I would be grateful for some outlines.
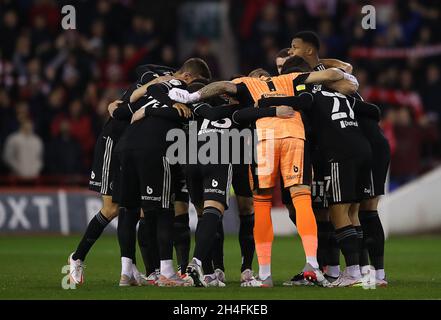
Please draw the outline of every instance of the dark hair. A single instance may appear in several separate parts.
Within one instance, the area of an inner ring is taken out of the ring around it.
[[[281,50],[280,50],[276,56],[276,58],[285,58],[290,56],[289,53],[290,48],[285,48]]]
[[[187,60],[186,60],[182,66],[179,70],[179,72],[189,72],[193,77],[198,78],[202,78],[208,80],[212,79],[211,78],[211,72],[206,62],[203,60],[199,58],[191,58]]]
[[[195,92],[199,90],[205,86],[206,84],[201,82],[197,80],[188,85],[187,90],[191,93]]]
[[[263,76],[270,77],[270,73],[262,68],[257,68],[249,73],[248,77],[259,77]]]
[[[311,31],[301,31],[297,33],[296,33],[293,38],[296,39],[296,38],[300,39],[305,42],[311,45],[318,51],[319,51],[320,47],[320,40],[318,36],[315,32]]]
[[[282,67],[281,74],[286,74],[294,72],[307,72],[311,71],[311,68],[306,61],[302,58],[297,56],[293,56],[293,57],[288,58],[285,62]]]
[[[207,85],[211,82],[210,81],[209,79],[198,77],[200,78],[195,79],[192,83],[200,83],[206,85]]]

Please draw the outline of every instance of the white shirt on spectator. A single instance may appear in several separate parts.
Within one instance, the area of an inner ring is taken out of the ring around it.
[[[32,132],[25,132],[21,130],[7,136],[5,143],[3,157],[4,161],[17,176],[24,178],[34,178],[38,176],[43,166],[43,144],[40,138]]]

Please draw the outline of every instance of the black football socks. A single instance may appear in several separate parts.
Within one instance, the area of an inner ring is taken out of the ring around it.
[[[89,251],[96,241],[101,235],[103,231],[110,222],[100,211],[93,217],[89,223],[85,232],[75,252],[72,257],[75,260],[79,259],[82,261],[84,261]]]
[[[212,249],[214,243],[219,222],[222,216],[220,210],[214,207],[207,207],[204,208],[202,217],[199,219],[195,237],[196,241],[194,253],[194,257],[199,260],[202,261],[207,258],[209,254]]]
[[[371,263],[376,270],[384,269],[384,253],[385,239],[384,230],[380,219],[377,211],[360,211],[359,217],[364,234],[365,240],[365,244],[368,250]]]
[[[157,234],[159,253],[160,260],[173,260],[173,233],[174,215],[174,211],[169,209],[162,209],[158,210],[157,223]]]
[[[146,274],[148,275],[152,273],[156,270],[160,268],[159,252],[158,248],[157,235],[157,217],[156,212],[148,211],[144,213],[144,217],[140,218],[138,229],[138,242],[143,260],[146,270]]]
[[[219,269],[223,271],[225,270],[224,263],[224,231],[222,217],[219,220],[217,227],[215,239],[213,245],[212,257],[214,269]]]
[[[254,226],[254,214],[249,215],[239,215],[240,222],[239,233],[239,240],[241,251],[242,260],[241,271],[242,272],[247,269],[252,269],[252,264],[255,251],[255,246],[253,230]]]
[[[365,266],[369,265],[369,261],[368,252],[365,246],[365,238],[363,230],[361,226],[355,226],[356,232],[357,232],[357,236],[359,248],[359,258],[360,266]]]
[[[191,234],[189,224],[189,214],[185,213],[174,217],[173,234],[174,245],[176,253],[178,266],[182,273],[184,274],[189,261],[189,255],[191,240]]]
[[[324,270],[323,267],[329,265],[329,261],[328,256],[331,251],[331,247],[330,237],[334,231],[334,227],[330,221],[317,221],[318,240],[317,257],[320,269]]]
[[[357,237],[357,233],[355,229],[352,225],[349,225],[335,230],[335,236],[341,250],[345,259],[346,265],[347,267],[357,265],[359,265],[359,242]]]
[[[118,240],[120,247],[121,257],[131,258],[133,264],[136,264],[136,226],[138,222],[139,218],[139,208],[129,208],[131,209],[124,208],[120,208],[118,219],[118,226],[117,230]]]

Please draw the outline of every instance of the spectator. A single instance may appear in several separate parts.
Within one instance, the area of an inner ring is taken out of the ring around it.
[[[186,1],[172,0],[163,1],[152,7],[148,2],[120,0],[77,1],[77,30],[60,29],[61,7],[66,1],[45,0],[3,1],[0,13],[0,151],[11,132],[17,131],[23,121],[33,120],[35,131],[48,146],[65,143],[68,149],[75,140],[81,147],[81,171],[91,163],[94,140],[108,116],[107,103],[120,97],[121,93],[136,76],[136,65],[149,63],[164,64],[173,67],[180,65],[178,50],[187,53],[192,48],[178,46],[186,39],[176,39],[175,23],[179,18],[179,6]],[[410,123],[416,125],[419,132],[430,132],[437,124],[441,130],[441,88],[439,56],[431,56],[436,50],[429,48],[441,43],[440,5],[435,1],[412,1],[382,0],[372,2],[377,10],[377,29],[365,31],[361,25],[363,1],[327,0],[230,0],[221,2],[230,6],[228,21],[217,21],[220,33],[231,28],[235,37],[239,68],[232,73],[245,74],[259,66],[275,73],[274,55],[281,49],[290,46],[291,36],[302,29],[310,29],[318,32],[322,40],[321,55],[351,62],[360,82],[360,91],[364,98],[379,105],[383,111],[383,126],[395,149],[405,148],[412,142],[422,164],[439,162],[432,154],[441,155],[441,144],[433,139],[413,139],[419,135],[409,137],[409,142],[402,122],[395,122],[395,118],[406,118],[394,108],[411,108]],[[196,43],[193,54],[206,59],[215,77],[235,67],[236,59],[219,59],[223,52],[215,37],[209,41],[201,40]],[[371,54],[390,50],[400,52],[400,57],[371,58]],[[413,47],[424,53],[426,49],[430,56],[422,58],[417,56],[406,57],[408,49]],[[49,152],[45,160],[48,168],[52,162],[54,154]],[[65,162],[63,171],[70,171],[71,167]],[[203,16],[194,20],[203,26]],[[410,171],[409,176],[415,176],[415,171]],[[163,12],[171,13],[165,18]]]
[[[204,38],[197,40],[196,45],[194,51],[191,55],[191,57],[198,57],[206,61],[211,71],[211,73],[214,78],[218,78],[219,76],[219,65],[217,57],[214,54],[211,48],[211,44],[209,40],[207,39],[202,39]]]
[[[30,179],[38,177],[43,167],[43,142],[33,131],[33,127],[32,122],[28,120],[24,120],[22,123],[18,132],[13,133],[7,137],[4,148],[3,157],[5,163],[10,169],[12,173],[22,178],[28,178]]]
[[[394,128],[393,128],[396,140],[400,142],[397,144],[391,159],[391,181],[398,185],[403,184],[413,179],[422,172],[424,162],[423,164],[422,153],[424,144],[428,142],[432,142],[437,139],[436,132],[433,128],[421,126],[417,124],[410,108],[401,107],[395,111]]]
[[[46,154],[47,160],[47,169],[48,173],[57,175],[68,174],[79,174],[85,172],[82,163],[82,152],[80,144],[72,137],[70,125],[67,120],[63,120],[60,124],[60,130],[58,135],[49,143]]]
[[[60,135],[62,124],[67,121],[69,125],[72,136],[81,146],[83,156],[82,159],[82,164],[86,167],[90,166],[92,152],[95,142],[95,138],[93,133],[93,129],[90,117],[84,112],[81,100],[77,99],[70,103],[68,114],[60,114],[54,119],[51,126],[52,136],[56,137]]]
[[[438,66],[432,63],[427,69],[426,75],[427,83],[422,89],[422,96],[426,110],[431,113],[435,116],[437,121],[441,124],[441,83],[440,70]]]

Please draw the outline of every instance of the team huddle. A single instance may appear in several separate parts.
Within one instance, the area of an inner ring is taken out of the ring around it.
[[[97,140],[89,188],[102,194],[103,207],[90,222],[76,250],[69,256],[70,281],[76,284],[84,283],[84,261],[90,249],[111,220],[118,215],[118,238],[121,254],[121,271],[120,286],[169,286],[224,287],[226,283],[223,248],[224,236],[222,218],[229,205],[230,188],[234,189],[239,211],[239,242],[242,258],[240,282],[241,287],[273,287],[271,268],[271,250],[274,236],[271,215],[273,192],[280,178],[283,202],[300,236],[306,259],[304,269],[282,284],[292,286],[352,287],[361,286],[368,281],[377,286],[387,286],[384,268],[384,234],[377,208],[379,197],[383,194],[390,156],[389,146],[379,126],[380,112],[377,106],[364,101],[357,91],[359,82],[351,75],[352,66],[339,60],[318,58],[320,42],[315,32],[303,31],[295,35],[290,47],[281,51],[275,60],[279,75],[271,75],[264,69],[255,69],[247,76],[237,76],[228,81],[212,82],[209,67],[199,58],[190,58],[177,70],[164,66],[144,65],[137,68],[138,79],[119,99],[108,106],[110,117]],[[189,200],[193,203],[198,215],[194,251],[190,254]],[[145,275],[138,270],[136,259],[137,238],[146,271]],[[256,252],[259,268],[255,276],[251,266]],[[340,251],[347,267],[340,269]],[[175,249],[178,269],[174,268],[173,253]]]

